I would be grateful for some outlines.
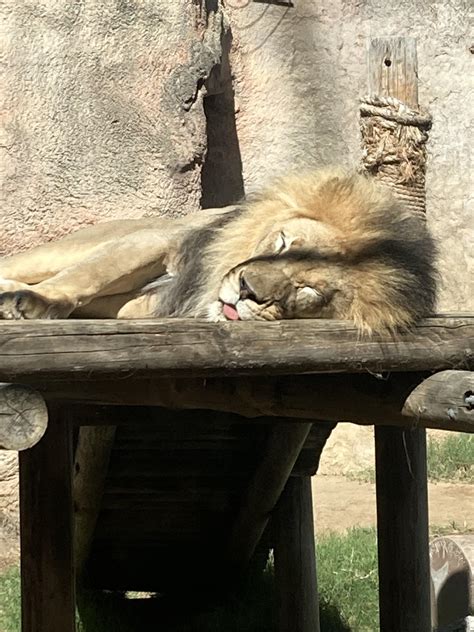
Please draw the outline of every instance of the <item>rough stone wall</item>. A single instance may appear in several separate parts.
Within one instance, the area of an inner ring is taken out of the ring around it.
[[[24,0],[6,0],[1,57],[6,68],[2,131],[3,208],[0,212],[1,224],[0,254],[26,248],[86,224],[116,217],[134,217],[162,212],[177,216],[199,206],[201,167],[206,147],[206,126],[202,102],[204,81],[221,58],[221,40],[225,28],[221,11],[211,13],[209,19],[199,1],[189,0]]]
[[[441,280],[439,309],[445,311],[474,309],[474,230],[473,158],[474,126],[474,41],[472,37],[473,0],[351,0],[293,0],[294,7],[236,0],[229,0],[228,7],[234,42],[232,64],[236,80],[237,125],[246,189],[254,188],[269,180],[275,173],[284,173],[298,165],[355,164],[360,161],[358,110],[358,98],[367,92],[367,42],[370,37],[400,36],[409,35],[417,38],[419,74],[419,101],[433,113],[433,127],[430,138],[427,183],[427,214],[430,227],[439,243]]]

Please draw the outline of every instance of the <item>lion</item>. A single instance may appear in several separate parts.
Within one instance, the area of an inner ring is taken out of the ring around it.
[[[105,222],[76,232],[62,239],[0,260],[0,319],[69,318],[200,318],[212,321],[276,320],[302,318],[351,319],[361,332],[370,333],[404,329],[433,312],[435,297],[435,249],[423,215],[406,210],[386,189],[365,175],[330,169],[284,177],[257,196],[231,207],[196,212],[178,220],[161,217]]]

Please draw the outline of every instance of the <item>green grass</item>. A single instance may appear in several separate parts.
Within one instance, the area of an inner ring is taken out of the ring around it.
[[[167,619],[160,610],[160,600],[127,600],[112,594],[100,593],[85,596],[82,600],[81,615],[78,632],[146,632],[150,631],[183,632],[276,632],[276,610],[273,593],[273,570],[270,563],[261,579],[250,583],[226,602],[210,611],[188,616],[176,621],[176,610],[173,614],[173,621]],[[375,531],[368,529],[354,529],[343,535],[328,534],[321,538],[318,544],[318,575],[321,603],[321,624],[323,632],[372,632],[377,629],[377,581]],[[0,576],[0,632],[17,632],[20,628],[20,585],[18,569],[14,568]]]
[[[322,630],[330,632],[349,630],[356,632],[373,632],[378,629],[378,582],[376,536],[375,529],[354,528],[343,534],[331,534],[320,539],[317,547],[318,567],[318,579],[322,606],[334,608],[338,612],[341,619],[347,626],[333,629],[322,626]]]
[[[444,439],[440,440],[430,439],[427,447],[428,473],[430,480],[437,481],[444,481],[470,483],[474,483],[474,435],[470,434],[450,434]]]
[[[11,568],[0,575],[0,632],[18,632],[20,629],[21,618],[20,613],[20,583],[19,570],[16,568]]]
[[[474,483],[474,434],[449,434],[446,438],[440,439],[429,438],[427,444],[427,461],[428,477],[430,481],[439,482],[466,483],[470,484]],[[360,482],[375,483],[375,468],[367,468],[348,473],[345,477]]]
[[[251,582],[222,605],[206,612],[184,615],[186,603],[184,594],[182,604],[172,611],[172,616],[164,616],[159,599],[131,600],[113,594],[99,593],[83,596],[81,603],[81,617],[77,632],[276,632],[276,610],[273,593],[273,569],[270,563],[261,579]],[[376,533],[374,529],[353,528],[344,534],[330,533],[322,536],[317,544],[318,572],[321,612],[321,628],[323,632],[376,632],[378,628],[378,607]],[[0,632],[17,632],[20,628],[20,583],[18,569],[14,568],[0,575]],[[434,534],[441,533],[435,528],[431,528]],[[181,620],[175,619],[181,611]]]

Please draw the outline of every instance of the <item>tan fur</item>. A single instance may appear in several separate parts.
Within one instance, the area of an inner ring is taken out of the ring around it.
[[[405,241],[412,241],[414,257],[420,243],[429,244],[424,219],[408,213],[395,204],[389,193],[365,177],[349,175],[336,169],[285,178],[245,206],[240,215],[216,229],[217,237],[197,256],[205,278],[195,288],[188,305],[169,314],[203,317],[213,320],[225,319],[223,305],[232,305],[241,319],[266,319],[322,317],[353,319],[360,329],[369,332],[408,326],[427,309],[431,299],[427,295],[419,309],[412,309],[410,301],[422,300],[417,296],[406,296],[402,287],[421,287],[420,279],[414,277],[407,285],[406,275],[414,274],[408,265],[402,269],[383,254],[369,254],[385,243],[390,244],[403,233]],[[183,274],[183,246],[201,228],[212,225],[215,218],[225,215],[226,209],[198,213],[181,220],[151,218],[98,225],[55,243],[0,261],[0,277],[10,280],[0,284],[0,313],[4,318],[59,317],[146,317],[166,314],[169,286],[165,284],[143,291],[147,283],[168,273],[172,282]],[[12,281],[33,285],[21,286],[16,293]],[[315,256],[297,254],[315,251]]]

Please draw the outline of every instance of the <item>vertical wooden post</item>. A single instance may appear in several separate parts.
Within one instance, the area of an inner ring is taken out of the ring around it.
[[[311,480],[309,476],[289,478],[276,510],[273,524],[274,536],[275,576],[278,606],[279,632],[320,632],[318,593],[317,589],[315,545],[312,503]]]
[[[404,430],[396,428],[377,426],[375,430],[378,547],[379,573],[380,632],[430,632],[430,590],[426,448],[426,434],[424,429]],[[412,108],[418,108],[416,41],[412,38],[378,38],[371,41],[369,52],[369,93],[381,97],[394,97]],[[424,207],[424,164],[418,164],[419,179],[406,180],[401,191],[397,181],[404,178],[392,177],[386,181],[403,201],[420,196]],[[395,164],[391,168],[402,172],[404,166]]]
[[[75,589],[73,555],[72,451],[71,429],[67,420],[61,417],[60,410],[50,410],[50,422],[42,440],[30,450],[20,452],[20,511],[21,557],[22,619],[22,632],[75,632]]]
[[[401,430],[397,428],[377,426],[375,430],[376,458],[377,520],[378,534],[380,625],[381,632],[431,632],[430,608],[430,589],[426,447],[425,429]]]

